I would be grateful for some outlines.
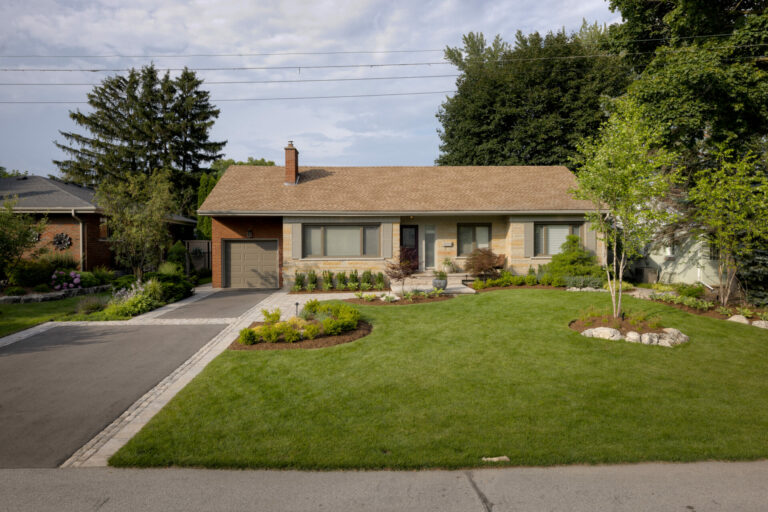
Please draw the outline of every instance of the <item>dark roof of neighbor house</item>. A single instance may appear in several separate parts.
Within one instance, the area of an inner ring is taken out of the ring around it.
[[[555,213],[582,212],[591,209],[591,203],[574,199],[568,191],[576,186],[575,175],[565,166],[475,166],[407,167],[300,167],[298,184],[284,185],[285,168],[280,166],[230,166],[197,212],[202,215],[295,214],[435,213]]]
[[[0,195],[4,199],[8,197],[17,196],[16,210],[33,211],[49,211],[62,210],[93,211],[98,210],[95,202],[93,189],[63,182],[53,179],[37,176],[24,176],[20,177],[0,178]]]
[[[92,212],[96,213],[100,211],[95,198],[95,191],[91,188],[63,182],[58,180],[39,176],[23,176],[17,177],[0,178],[0,200],[16,197],[17,201],[14,207],[14,211],[29,212],[72,212]],[[171,215],[168,220],[173,223],[186,224],[195,224],[195,220],[179,215]]]

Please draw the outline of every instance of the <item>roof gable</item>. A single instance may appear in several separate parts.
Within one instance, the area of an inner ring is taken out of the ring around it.
[[[284,167],[230,166],[198,211],[204,215],[226,214],[335,213],[400,213],[483,212],[587,211],[591,203],[574,199],[568,191],[576,186],[575,175],[564,166],[497,166],[379,167],[301,167],[297,185],[284,185]]]
[[[38,176],[26,176],[22,177],[12,177],[0,179],[0,198],[18,196],[18,201],[14,209],[34,211],[45,211],[58,209],[65,210],[93,210],[97,209],[95,202],[93,189]]]

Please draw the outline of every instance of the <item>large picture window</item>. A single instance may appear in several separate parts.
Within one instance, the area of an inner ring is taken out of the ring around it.
[[[537,256],[547,256],[561,253],[561,247],[566,241],[567,235],[579,235],[580,224],[536,224],[534,231],[534,243],[535,249],[534,254]]]
[[[490,248],[491,238],[491,224],[458,224],[458,256],[467,256],[476,249],[485,248]]]
[[[302,236],[302,257],[380,257],[380,225],[304,225]]]

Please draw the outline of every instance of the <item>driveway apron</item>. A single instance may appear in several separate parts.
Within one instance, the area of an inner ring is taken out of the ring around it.
[[[226,326],[221,324],[195,325],[134,325],[96,326],[68,325],[64,323],[49,330],[0,349],[0,468],[37,467],[56,467],[117,417],[135,401],[180,365]]]

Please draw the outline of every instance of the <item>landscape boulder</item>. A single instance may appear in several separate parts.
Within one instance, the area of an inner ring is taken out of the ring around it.
[[[755,320],[757,321],[753,321],[751,325],[757,327],[765,329],[768,329],[768,321],[760,320]]]
[[[645,333],[641,335],[641,343],[647,345],[658,345],[660,336],[656,333]]]
[[[582,336],[611,340],[619,340],[623,339],[621,333],[616,329],[605,327],[598,327],[596,328],[588,329],[582,332]]]
[[[663,346],[670,347],[685,343],[689,341],[689,337],[677,329],[673,328],[663,328],[664,333],[660,335],[658,344]]]
[[[730,321],[749,325],[749,321],[745,316],[741,315],[734,315],[727,319]]]
[[[625,339],[627,342],[636,343],[640,343],[641,341],[641,335],[638,333],[634,331],[630,331],[626,334]]]

